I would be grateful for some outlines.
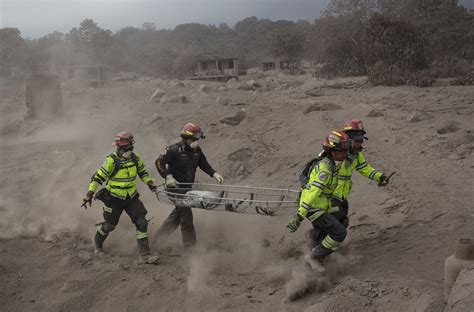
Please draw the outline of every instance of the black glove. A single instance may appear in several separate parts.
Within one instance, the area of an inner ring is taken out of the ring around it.
[[[92,204],[92,200],[94,193],[95,192],[90,191],[89,190],[86,194],[85,198],[83,198],[83,202],[81,206],[82,207],[86,209],[87,209],[87,205],[88,203],[90,207]]]
[[[381,174],[383,175],[381,176],[379,181],[378,186],[384,186],[388,184],[389,183],[389,179],[386,178],[385,174]]]
[[[295,214],[292,220],[290,221],[286,227],[290,230],[291,233],[296,232],[299,227],[303,219],[300,215],[296,214]]]
[[[149,188],[152,192],[156,192],[157,190],[157,186],[151,181],[148,183],[147,184]]]

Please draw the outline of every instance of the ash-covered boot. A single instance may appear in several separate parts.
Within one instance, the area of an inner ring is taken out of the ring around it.
[[[148,241],[148,238],[142,238],[137,240],[140,255],[139,256],[139,263],[141,263],[154,264],[158,262],[159,258],[158,256],[154,255],[151,254]]]
[[[304,258],[306,262],[310,265],[312,270],[320,274],[325,274],[326,272],[326,268],[324,267],[323,260],[319,259],[315,259],[310,256],[312,255],[307,254]]]
[[[98,255],[102,255],[104,253],[103,250],[102,245],[103,247],[103,243],[107,237],[107,235],[105,236],[102,235],[98,232],[96,232],[93,238],[94,254]]]

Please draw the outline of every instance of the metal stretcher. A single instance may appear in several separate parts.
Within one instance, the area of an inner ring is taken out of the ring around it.
[[[167,188],[165,184],[159,185],[155,193],[158,200],[163,203],[178,206],[210,210],[217,210],[244,213],[253,213],[270,216],[294,214],[298,207],[297,201],[299,195],[299,191],[288,189],[271,188],[252,186],[242,186],[200,183],[180,183],[174,188]]]

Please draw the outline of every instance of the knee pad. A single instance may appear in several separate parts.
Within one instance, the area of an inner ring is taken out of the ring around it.
[[[112,224],[107,222],[103,222],[101,226],[102,230],[105,234],[107,234],[114,230],[115,229],[115,225]]]
[[[145,233],[147,232],[148,220],[147,222],[146,218],[141,216],[142,217],[138,217],[135,223],[135,224],[137,231],[139,231]]]

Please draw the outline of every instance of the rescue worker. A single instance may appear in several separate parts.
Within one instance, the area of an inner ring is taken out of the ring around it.
[[[343,129],[346,133],[353,141],[351,150],[348,153],[346,158],[339,168],[338,175],[338,184],[333,194],[332,202],[333,210],[339,210],[334,212],[334,214],[347,229],[349,222],[348,213],[349,207],[348,200],[347,200],[352,188],[352,176],[354,169],[364,176],[378,183],[379,186],[387,185],[389,181],[383,173],[378,171],[366,162],[366,159],[363,150],[362,144],[366,134],[362,121],[357,119],[345,121]]]
[[[147,210],[139,198],[136,182],[137,176],[145,183],[146,183],[151,191],[156,191],[156,186],[150,177],[139,155],[133,152],[134,146],[134,137],[132,133],[128,132],[121,132],[116,135],[113,145],[117,147],[115,152],[106,157],[105,161],[92,178],[88,191],[83,201],[83,206],[87,209],[87,204],[91,205],[93,196],[99,186],[105,182],[107,185],[96,194],[96,198],[104,202],[103,212],[104,222],[99,224],[93,240],[94,246],[94,254],[103,254],[103,244],[110,232],[114,230],[118,223],[121,215],[124,210],[129,216],[136,228],[136,235],[140,256],[139,260],[143,263],[154,263],[158,260],[157,256],[151,255],[148,240],[148,236],[147,232],[148,222],[146,218]]]
[[[338,182],[338,172],[337,167],[346,157],[352,143],[348,135],[344,131],[332,130],[323,142],[323,151],[314,162],[309,170],[309,178],[302,189],[299,205],[299,209],[287,226],[291,232],[295,232],[299,227],[301,222],[306,218],[311,222],[315,233],[319,233],[323,239],[319,240],[310,253],[305,258],[313,269],[321,273],[325,271],[323,264],[324,259],[334,251],[338,249],[339,245],[343,242],[347,234],[346,229],[334,216],[330,214],[331,203],[331,199]]]
[[[194,123],[186,123],[181,131],[181,141],[165,148],[155,162],[156,167],[159,173],[165,180],[166,191],[184,195],[189,189],[189,185],[180,185],[180,183],[194,183],[197,166],[210,176],[214,178],[221,184],[224,182],[224,178],[211,167],[199,145],[199,140],[205,138],[200,126]],[[162,237],[169,236],[179,225],[181,229],[183,246],[187,248],[195,246],[196,242],[196,233],[193,221],[192,208],[177,205],[158,230],[157,236]]]

